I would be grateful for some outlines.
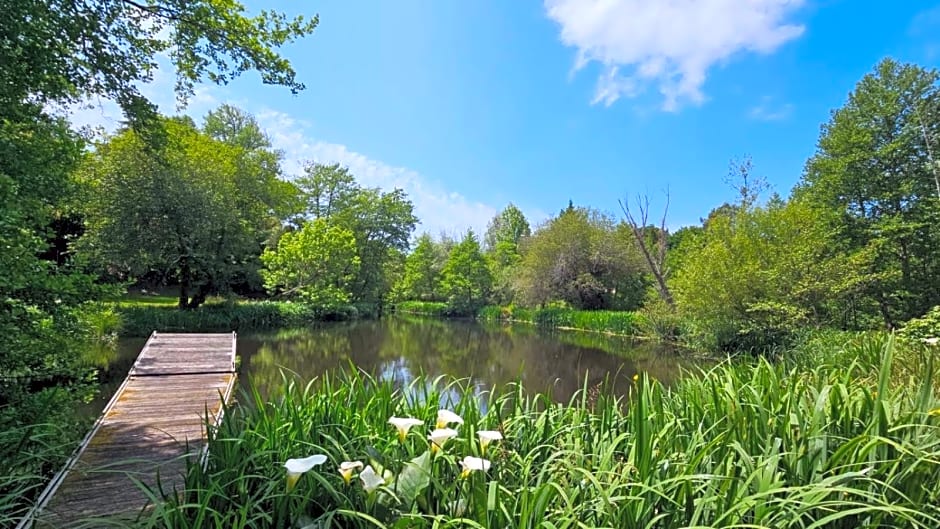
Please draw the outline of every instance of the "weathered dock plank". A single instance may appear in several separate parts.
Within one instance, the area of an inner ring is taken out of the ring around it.
[[[155,332],[146,343],[131,370],[74,456],[39,498],[36,508],[19,527],[54,528],[75,526],[94,527],[96,518],[120,516],[135,517],[148,505],[148,497],[136,481],[156,491],[157,481],[168,492],[181,485],[187,458],[199,455],[203,448],[206,422],[215,425],[221,420],[222,402],[230,397],[234,385],[236,334],[164,334]]]

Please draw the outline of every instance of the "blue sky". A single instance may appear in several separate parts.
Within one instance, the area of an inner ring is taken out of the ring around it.
[[[786,195],[798,179],[831,109],[841,106],[854,84],[885,55],[935,68],[940,60],[940,2],[847,0],[513,0],[358,2],[327,0],[321,2],[247,1],[249,10],[274,8],[292,14],[320,14],[320,26],[313,35],[284,49],[308,89],[295,97],[283,89],[263,85],[252,73],[225,87],[201,87],[187,111],[197,117],[221,102],[231,102],[255,113],[287,157],[287,170],[296,172],[302,159],[344,163],[367,185],[403,187],[412,198],[426,230],[458,233],[470,226],[481,231],[490,217],[508,202],[517,203],[536,223],[569,203],[618,212],[618,199],[639,192],[659,198],[667,185],[671,193],[670,227],[692,224],[735,194],[724,183],[730,159],[751,155],[756,173],[767,178],[776,192]],[[147,90],[168,111],[174,110],[166,88],[171,80],[166,72]],[[101,116],[78,116],[75,121],[101,121]]]

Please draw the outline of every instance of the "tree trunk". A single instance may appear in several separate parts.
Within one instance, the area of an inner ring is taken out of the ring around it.
[[[178,308],[182,310],[189,308],[189,295],[191,287],[191,273],[188,261],[186,257],[183,257],[180,261],[180,284],[178,304]]]

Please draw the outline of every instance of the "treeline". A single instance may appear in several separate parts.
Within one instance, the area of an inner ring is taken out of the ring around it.
[[[405,263],[403,276],[393,292],[394,299],[447,303],[445,313],[472,313],[487,304],[585,309],[638,310],[648,331],[714,350],[762,350],[788,344],[802,329],[824,327],[844,329],[897,328],[940,304],[940,165],[940,100],[937,71],[886,59],[860,81],[843,107],[835,111],[822,129],[815,155],[807,161],[805,173],[789,197],[765,196],[767,183],[753,172],[749,159],[733,165],[728,180],[738,197],[714,209],[698,224],[669,233],[664,222],[658,226],[648,223],[649,203],[641,200],[637,212],[625,205],[622,221],[590,208],[568,207],[532,231],[520,210],[511,204],[491,221],[482,245],[471,231],[460,241],[422,235]]]

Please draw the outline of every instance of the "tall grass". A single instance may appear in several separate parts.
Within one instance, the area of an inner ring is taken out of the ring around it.
[[[638,321],[636,313],[627,311],[590,311],[556,307],[537,309],[528,309],[520,307],[499,307],[490,306],[482,308],[477,317],[485,321],[508,321],[530,323],[547,328],[572,329],[628,336],[636,335]]]
[[[749,364],[726,363],[687,378],[670,389],[641,376],[628,398],[611,397],[587,387],[567,405],[557,405],[544,395],[530,394],[518,387],[482,395],[464,381],[420,380],[404,388],[353,372],[305,384],[286,379],[282,397],[266,403],[255,393],[246,393],[210,438],[208,463],[189,465],[185,489],[151,511],[140,527],[456,527],[563,528],[586,527],[643,528],[716,527],[781,528],[940,527],[940,406],[934,386],[936,353],[926,348],[897,350],[893,338],[882,334],[816,352],[804,363],[803,352],[775,364],[761,358]],[[387,421],[390,416],[411,416],[433,422],[439,404],[456,412],[466,420],[441,454],[426,459],[428,427],[415,427],[402,444]],[[346,459],[381,465],[400,477],[378,493],[366,494],[357,480],[346,486],[334,467]],[[462,479],[457,462],[464,455],[480,455],[475,430],[500,430],[505,438],[485,453],[493,467]],[[329,461],[303,476],[298,487],[288,493],[281,465],[286,459],[324,453]]]
[[[412,314],[425,316],[444,317],[450,315],[450,308],[448,304],[444,302],[408,301],[399,302],[394,305],[394,312],[399,313]]]
[[[194,332],[262,330],[303,326],[322,321],[341,321],[355,319],[361,315],[372,316],[375,311],[374,307],[364,305],[361,312],[359,307],[350,305],[326,309],[299,303],[267,301],[241,301],[233,303],[223,303],[206,305],[194,310],[180,310],[173,306],[149,304],[145,305],[124,303],[117,305],[123,320],[122,334],[126,336],[145,336],[154,331],[181,331]]]

